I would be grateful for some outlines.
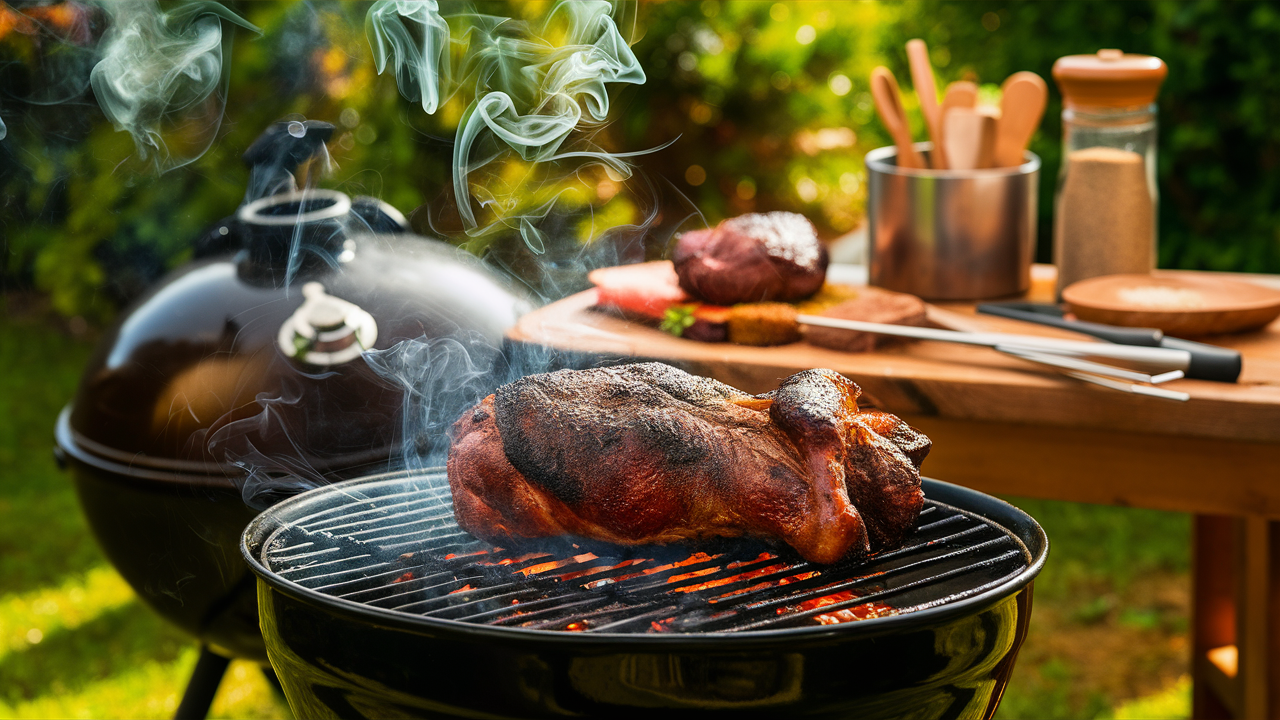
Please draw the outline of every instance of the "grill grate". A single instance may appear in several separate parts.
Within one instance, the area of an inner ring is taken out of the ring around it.
[[[1030,553],[1011,532],[978,516],[928,499],[916,529],[901,548],[876,554],[864,562],[824,566],[808,563],[790,550],[746,540],[718,541],[689,546],[623,548],[579,539],[542,539],[523,547],[498,548],[474,538],[455,524],[447,481],[440,472],[348,489],[330,488],[340,501],[277,529],[265,543],[263,557],[268,570],[307,589],[353,602],[404,613],[469,623],[591,633],[736,632],[851,621],[910,612],[969,597],[1008,581],[1029,568]]]

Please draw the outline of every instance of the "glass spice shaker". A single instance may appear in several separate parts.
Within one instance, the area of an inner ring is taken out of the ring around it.
[[[1156,175],[1157,110],[1154,102],[1168,69],[1160,58],[1105,49],[1094,55],[1075,55],[1058,58],[1051,71],[1063,97],[1063,154],[1055,202],[1054,257],[1058,272],[1058,291],[1077,281],[1097,276],[1124,273],[1148,273],[1155,267],[1157,194]]]

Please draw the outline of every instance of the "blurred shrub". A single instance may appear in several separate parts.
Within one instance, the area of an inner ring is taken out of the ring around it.
[[[902,46],[912,36],[929,42],[940,85],[961,78],[997,84],[1016,70],[1033,70],[1048,79],[1053,59],[1110,46],[1162,56],[1171,69],[1160,99],[1161,266],[1280,273],[1280,104],[1279,10],[1271,3],[1138,1],[1055,3],[921,0],[907,3],[641,2],[634,49],[649,78],[645,85],[619,92],[616,119],[598,138],[609,149],[632,151],[674,143],[637,161],[651,176],[663,178],[695,202],[709,222],[745,211],[783,209],[804,212],[828,238],[851,230],[864,220],[864,152],[887,143],[866,87],[871,68],[884,62],[898,75],[917,138],[924,138]],[[263,30],[261,38],[237,30],[229,57],[227,113],[214,149],[192,164],[157,177],[130,160],[134,144],[105,121],[88,88],[68,80],[86,74],[106,21],[99,10],[75,4],[15,6],[41,22],[22,24],[11,7],[0,4],[0,112],[9,133],[0,143],[0,284],[45,290],[61,312],[104,318],[188,255],[201,228],[236,210],[248,175],[238,156],[267,124],[293,112],[339,125],[331,147],[337,170],[324,184],[352,194],[374,194],[407,211],[439,198],[448,184],[450,144],[459,116],[446,108],[431,118],[399,94],[392,77],[376,75],[362,24],[367,3],[231,2],[236,11]],[[1031,148],[1044,158],[1039,258],[1047,260],[1060,133],[1058,94],[1053,87],[1046,119]],[[535,16],[549,5],[486,3],[487,10]],[[410,215],[416,229],[427,230],[427,212]]]
[[[644,35],[634,48],[649,77],[621,120],[627,146],[648,148],[679,137],[670,148],[639,160],[646,169],[671,181],[695,200],[710,222],[745,212],[784,209],[808,214],[828,237],[851,230],[862,220],[865,197],[862,155],[887,141],[876,117],[866,81],[872,68],[881,63],[881,34],[897,20],[899,5],[872,3],[771,3],[706,1],[646,4],[642,13]]]
[[[68,67],[64,57],[74,47],[56,25],[40,24],[23,33],[0,22],[0,114],[8,126],[8,136],[0,142],[0,225],[5,253],[0,261],[0,281],[7,287],[35,287],[49,293],[59,312],[104,319],[173,267],[190,257],[191,246],[204,227],[234,212],[243,197],[249,174],[239,155],[272,122],[291,115],[327,120],[338,126],[331,147],[334,175],[323,183],[352,194],[376,195],[405,210],[416,208],[447,183],[448,135],[399,96],[394,80],[376,76],[362,25],[367,4],[267,2],[231,5],[264,32],[261,37],[238,30],[223,72],[230,72],[225,115],[217,143],[193,164],[159,175],[136,162],[131,137],[114,129],[98,108],[87,85],[55,104],[18,103],[65,73],[87,77],[92,54],[83,52],[85,67]],[[105,28],[100,11],[66,3],[85,15],[90,36],[82,44],[89,46]]]

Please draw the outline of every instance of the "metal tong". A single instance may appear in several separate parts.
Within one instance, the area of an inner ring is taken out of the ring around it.
[[[1076,320],[1066,320],[1062,308],[1052,304],[1021,302],[983,303],[977,306],[978,313],[1025,321],[1086,334],[1117,344],[1183,350],[1190,353],[1190,363],[1184,371],[1187,378],[1236,383],[1242,370],[1242,358],[1240,352],[1209,344],[1168,337],[1159,329],[1121,327]]]
[[[803,324],[894,336],[990,347],[1006,354],[1026,360],[1052,366],[1070,376],[1085,381],[1128,392],[1173,400],[1186,401],[1191,397],[1186,393],[1139,385],[1121,383],[1102,376],[1154,384],[1183,377],[1192,360],[1192,353],[1185,349],[1088,342],[1003,333],[966,332],[848,320],[801,314],[797,321]],[[1090,361],[1089,357],[1119,360],[1142,368],[1136,371]]]

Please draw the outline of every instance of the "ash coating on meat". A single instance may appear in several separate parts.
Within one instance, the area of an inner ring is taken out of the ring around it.
[[[723,226],[724,230],[738,233],[757,239],[763,243],[770,256],[784,259],[806,269],[816,269],[821,255],[821,245],[813,225],[803,216],[795,213],[776,211],[775,212],[746,214],[726,221]]]
[[[725,401],[752,399],[751,395],[711,379],[694,376],[662,363],[642,363],[615,367],[561,371],[524,377],[498,389],[494,398],[495,419],[509,462],[521,473],[570,505],[582,500],[585,492],[579,473],[570,471],[576,460],[562,442],[547,442],[548,427],[564,439],[577,438],[603,451],[622,441],[629,432],[662,456],[667,465],[679,467],[717,459],[712,443],[700,430],[698,409],[718,409]],[[633,413],[612,411],[621,405],[656,411]],[[686,412],[663,412],[672,405]]]
[[[769,411],[780,424],[793,427],[834,426],[835,418],[840,416],[849,402],[855,402],[861,394],[861,387],[834,371],[823,369],[813,369],[798,373],[790,377],[777,389],[765,396],[775,401]]]
[[[918,470],[931,449],[932,443],[928,436],[900,421],[891,430],[883,431],[878,428],[870,428],[875,432],[891,442],[895,448],[901,451]],[[889,416],[896,420],[895,416]],[[882,415],[888,414],[878,413]]]
[[[780,387],[768,396],[774,400],[769,412],[799,445],[815,446],[825,444],[831,457],[840,457],[843,465],[843,487],[851,503],[866,525],[870,550],[876,550],[898,545],[912,528],[925,499],[920,486],[919,467],[932,446],[930,439],[892,414],[875,411],[860,413],[855,404],[862,391],[856,384],[832,370],[816,369],[799,373],[785,380]]]

